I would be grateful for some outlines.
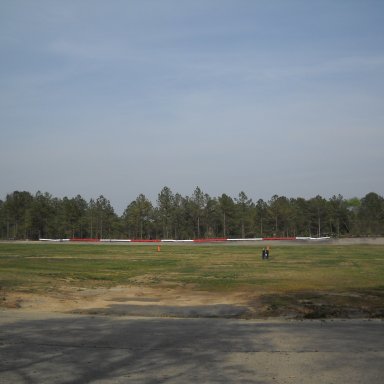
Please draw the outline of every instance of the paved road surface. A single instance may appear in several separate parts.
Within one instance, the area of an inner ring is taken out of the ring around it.
[[[348,383],[382,383],[384,375],[384,322],[380,320],[287,321],[281,320],[265,321],[222,319],[203,319],[139,318],[112,316],[94,316],[23,312],[19,311],[0,311],[0,383],[52,384],[57,383],[194,383],[308,383],[315,384]]]

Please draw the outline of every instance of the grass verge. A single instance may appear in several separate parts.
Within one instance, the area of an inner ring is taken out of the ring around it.
[[[270,316],[291,312],[307,318],[322,317],[349,317],[361,315],[372,317],[384,317],[384,245],[342,245],[272,246],[270,260],[261,260],[259,246],[240,245],[232,246],[218,244],[210,245],[161,245],[161,251],[157,253],[157,245],[68,244],[20,244],[0,243],[0,294],[4,299],[9,292],[26,292],[40,294],[60,291],[63,287],[73,286],[84,288],[112,287],[119,285],[147,286],[161,289],[177,287],[195,291],[215,291],[224,295],[228,293],[242,293],[249,296],[250,303],[255,299],[264,309],[264,314]]]

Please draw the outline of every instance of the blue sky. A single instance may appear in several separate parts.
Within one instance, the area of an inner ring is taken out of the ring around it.
[[[346,197],[362,197],[369,192],[384,193],[384,1],[324,0],[320,1],[288,0],[125,0],[100,1],[96,0],[54,1],[1,0],[0,5],[0,200],[13,190],[46,191],[58,197],[81,195],[86,199],[103,194],[120,214],[141,192],[154,202],[164,185],[183,195],[191,195],[196,186],[213,197],[225,193],[235,198],[241,190],[256,202],[260,197],[267,201],[274,195],[309,198],[319,194],[326,198],[339,193]]]

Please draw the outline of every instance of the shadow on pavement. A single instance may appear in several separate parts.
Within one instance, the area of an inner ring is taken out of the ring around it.
[[[0,321],[0,383],[80,383],[263,383],[339,383],[376,382],[383,373],[382,362],[384,355],[383,322],[286,322],[248,321],[232,319],[174,319],[42,314],[33,318],[26,317],[15,321]]]
[[[188,318],[243,318],[249,316],[249,310],[247,307],[224,304],[192,306],[177,306],[155,305],[143,305],[121,304],[113,304],[107,307],[101,308],[82,309],[73,311],[71,312],[77,314],[100,315],[127,316],[154,317],[165,317]]]

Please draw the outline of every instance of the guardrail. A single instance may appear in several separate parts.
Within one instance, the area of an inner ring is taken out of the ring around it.
[[[315,241],[323,240],[327,240],[331,237],[262,237],[260,238],[210,238],[188,239],[178,240],[180,239],[109,239],[87,238],[78,238],[56,239],[40,238],[39,241],[54,242],[73,242],[96,243],[110,243],[114,242],[131,243],[173,243],[180,242],[209,243],[217,243],[230,241],[234,242],[261,241],[303,241],[310,240],[308,241],[317,240]]]

